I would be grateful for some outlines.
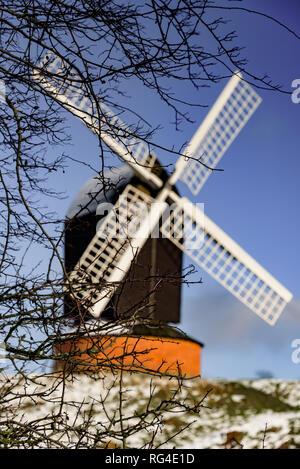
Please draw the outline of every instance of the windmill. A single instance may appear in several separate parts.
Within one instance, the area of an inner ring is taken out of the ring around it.
[[[243,79],[241,73],[235,73],[228,83],[176,163],[174,172],[166,179],[157,174],[158,159],[149,145],[138,139],[130,129],[103,103],[96,102],[90,97],[73,69],[61,58],[48,52],[33,75],[39,86],[70,112],[81,119],[92,131],[99,135],[108,147],[128,164],[139,178],[153,188],[155,196],[146,193],[131,185],[127,185],[113,208],[102,221],[99,228],[86,248],[69,276],[67,286],[76,300],[86,302],[91,315],[99,319],[116,290],[127,274],[133,261],[153,232],[159,227],[161,233],[251,310],[270,325],[274,325],[288,302],[292,299],[292,294],[186,197],[180,197],[174,189],[177,180],[183,181],[193,194],[197,195],[225,152],[260,104],[261,98]],[[127,232],[122,237],[122,229],[136,220],[134,233]],[[84,288],[89,283],[92,288]],[[100,281],[105,283],[99,288]]]

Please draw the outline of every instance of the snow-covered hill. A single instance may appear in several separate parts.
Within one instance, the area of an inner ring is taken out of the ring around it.
[[[40,446],[61,447],[101,447],[120,448],[124,446],[131,448],[253,448],[300,448],[300,382],[276,380],[234,381],[196,379],[185,381],[181,388],[175,379],[151,377],[140,374],[124,374],[120,383],[120,375],[92,376],[76,375],[71,379],[62,381],[59,376],[35,377],[9,377],[1,374],[2,423],[6,419],[23,428],[30,428],[29,432],[19,433],[20,447],[36,447]],[[6,443],[1,442],[1,447],[11,445],[13,440],[5,439]],[[2,434],[6,434],[7,425],[1,424]],[[207,394],[200,408],[197,404]],[[43,442],[43,438],[37,435],[47,435],[47,441]],[[178,405],[171,405],[175,398]]]

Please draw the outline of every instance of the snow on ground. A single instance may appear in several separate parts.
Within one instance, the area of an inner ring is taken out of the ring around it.
[[[175,379],[152,377],[140,374],[124,374],[120,385],[120,375],[93,376],[77,375],[68,380],[61,380],[59,375],[47,376],[9,377],[4,375],[0,375],[2,409],[1,422],[6,418],[28,425],[38,431],[43,428],[49,437],[48,446],[75,447],[90,447],[94,436],[98,434],[97,447],[120,447],[124,444],[132,448],[220,448],[300,448],[300,382],[277,380],[234,381],[197,379],[187,380],[181,389]],[[120,412],[123,417],[123,430],[130,430],[125,443],[122,438],[120,428]],[[175,393],[179,405],[168,407],[166,411],[161,411]],[[187,406],[193,407],[208,393],[200,408],[195,408],[196,412],[187,411]],[[86,433],[82,437],[82,430],[86,421]],[[188,424],[192,425],[185,429]]]

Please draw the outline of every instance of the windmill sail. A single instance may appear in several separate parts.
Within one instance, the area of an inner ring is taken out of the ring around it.
[[[169,217],[165,219],[161,228],[162,233],[172,241],[215,279],[255,313],[269,324],[274,325],[286,305],[292,298],[292,294],[258,263],[232,239],[203,213],[197,213],[196,207],[187,199],[179,198],[173,191],[170,195],[176,204]],[[193,226],[193,232],[189,229],[188,246],[177,228],[182,225],[182,213],[184,213],[184,224],[189,227]],[[199,248],[199,239],[203,244]]]
[[[154,203],[151,197],[133,186],[128,185],[120,196],[113,210],[107,215],[70,275],[65,287],[74,299],[80,301],[90,312],[95,317],[99,317],[120,284],[129,270],[131,264],[157,224],[167,204],[161,203]]]
[[[34,71],[33,77],[45,91],[51,95],[70,112],[81,119],[94,133],[98,134],[105,143],[110,148],[133,168],[139,175],[142,179],[146,181],[155,188],[162,188],[162,180],[150,170],[155,165],[156,157],[154,153],[146,143],[137,138],[131,130],[123,123],[121,119],[110,110],[108,106],[95,100],[93,101],[90,94],[85,89],[80,78],[60,57],[48,52],[40,63],[39,68]]]
[[[262,100],[254,90],[242,79],[242,75],[238,73],[231,78],[216,102],[194,135],[191,141],[185,151],[185,155],[178,160],[173,180],[174,184],[179,177],[188,187],[195,196],[198,193],[230,145],[237,136],[259,105]]]

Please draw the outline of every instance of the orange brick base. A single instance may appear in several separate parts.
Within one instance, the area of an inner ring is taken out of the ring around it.
[[[151,336],[138,336],[107,335],[105,336],[98,336],[84,337],[66,340],[61,343],[56,345],[56,353],[64,353],[64,359],[56,362],[55,368],[58,372],[64,369],[76,371],[92,371],[100,368],[104,370],[111,368],[116,370],[122,367],[123,369],[139,371],[148,371],[156,373],[164,373],[175,376],[180,375],[188,377],[199,376],[201,371],[200,366],[201,353],[202,345],[190,339],[175,338]]]

